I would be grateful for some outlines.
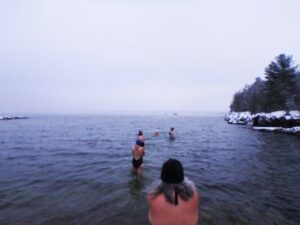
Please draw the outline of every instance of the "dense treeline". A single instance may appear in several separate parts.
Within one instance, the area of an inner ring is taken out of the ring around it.
[[[236,112],[249,111],[252,113],[277,111],[282,110],[300,110],[300,73],[294,65],[292,57],[284,54],[281,54],[265,68],[265,81],[258,77],[252,85],[247,85],[241,90],[234,94],[233,100],[230,106],[230,110]]]

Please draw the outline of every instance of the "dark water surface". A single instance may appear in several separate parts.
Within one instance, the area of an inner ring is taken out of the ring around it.
[[[196,183],[200,196],[200,213],[199,224],[208,225],[244,224],[283,225],[300,225],[300,137],[274,133],[265,133],[254,131],[245,126],[237,126],[227,125],[220,117],[142,116],[34,116],[27,120],[0,121],[0,224],[63,224],[140,225],[147,224],[147,207],[145,199],[146,188],[159,177],[161,164],[170,157],[181,160],[185,168],[186,176]],[[131,172],[131,157],[130,148],[134,141],[135,134],[140,129],[144,130],[147,139],[145,148],[144,169],[142,176],[135,178]],[[167,137],[168,128],[172,126],[176,129],[177,139],[171,143]],[[153,131],[158,128],[163,132],[159,137],[151,136]]]

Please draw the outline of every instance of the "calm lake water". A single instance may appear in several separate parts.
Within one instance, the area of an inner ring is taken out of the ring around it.
[[[183,164],[186,176],[196,183],[200,197],[200,211],[199,224],[204,225],[259,225],[300,225],[300,137],[275,133],[265,133],[251,130],[246,126],[235,126],[226,124],[221,117],[145,116],[33,116],[27,120],[0,121],[0,224],[62,224],[139,225],[149,224],[147,218],[147,208],[145,197],[147,187],[160,176],[160,169],[163,162],[169,158],[178,158]],[[145,147],[144,168],[143,174],[136,179],[131,172],[131,153],[130,148],[139,129],[143,130],[147,139]],[[178,138],[174,141],[168,141],[167,133],[170,126],[174,127]],[[152,136],[153,130],[160,128],[161,134],[158,138]]]

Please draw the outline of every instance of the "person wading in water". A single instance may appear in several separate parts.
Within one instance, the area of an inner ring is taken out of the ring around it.
[[[145,137],[143,133],[143,131],[139,130],[139,131],[136,137],[136,141],[139,140],[144,143],[145,143]]]
[[[198,221],[198,211],[199,197],[195,186],[193,182],[184,177],[184,171],[182,165],[178,160],[174,159],[168,159],[163,165],[161,172],[161,180],[149,189],[147,196],[147,201],[149,209],[148,218],[152,225],[196,225]]]
[[[170,140],[174,140],[175,138],[175,132],[173,127],[171,128],[170,129],[170,130],[168,134],[169,134],[169,138]]]
[[[136,144],[132,146],[132,157],[133,155],[132,161],[133,169],[136,174],[138,174],[140,172],[143,165],[143,157],[145,153],[144,150],[144,142],[143,142],[140,140],[136,140]]]

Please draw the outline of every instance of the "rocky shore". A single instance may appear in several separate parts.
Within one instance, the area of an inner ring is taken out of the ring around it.
[[[252,114],[249,112],[231,112],[225,115],[225,120],[230,124],[251,125],[255,130],[264,131],[271,131],[278,132],[291,133],[300,135],[300,111],[278,111],[270,113],[262,113]]]
[[[28,119],[28,117],[22,116],[0,116],[0,120],[9,120],[24,119]]]

